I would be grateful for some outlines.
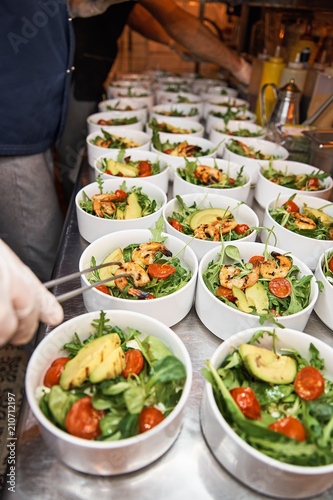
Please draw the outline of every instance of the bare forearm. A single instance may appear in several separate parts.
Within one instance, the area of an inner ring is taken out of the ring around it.
[[[173,39],[169,36],[158,21],[144,8],[140,5],[136,4],[132,10],[128,18],[127,23],[129,27],[143,36],[153,41],[167,45],[171,44]]]
[[[110,6],[117,3],[121,3],[126,0],[67,0],[67,4],[72,17],[90,17],[95,16],[101,14],[107,10]]]

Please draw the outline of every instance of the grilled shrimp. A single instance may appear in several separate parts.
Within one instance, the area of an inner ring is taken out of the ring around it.
[[[212,184],[216,184],[220,182],[222,178],[222,171],[218,169],[211,167],[203,165],[198,165],[195,170],[194,174],[198,178],[204,183],[208,185]]]
[[[150,279],[147,273],[140,265],[133,262],[126,262],[117,269],[114,274],[115,276],[126,273],[133,279],[134,286],[137,287],[143,286],[149,283]],[[149,293],[145,292],[133,287],[130,287],[127,292],[128,295],[135,296],[141,299],[145,299],[149,297]],[[129,284],[126,276],[121,278],[115,279],[115,283],[118,288],[122,291]]]
[[[165,246],[160,243],[156,242],[152,242],[150,243],[145,243],[141,244],[133,250],[132,257],[133,261],[140,264],[145,265],[149,265],[153,263],[155,255],[158,251],[162,252],[165,256],[170,257],[172,256],[172,252],[165,247]]]
[[[99,217],[104,217],[104,214],[105,213],[109,215],[111,215],[115,212],[116,208],[116,207],[113,202],[113,201],[118,200],[120,199],[114,194],[110,194],[107,193],[103,194],[96,194],[91,197],[91,198],[93,202],[93,209]],[[104,212],[101,211],[102,208]]]
[[[219,278],[221,286],[231,289],[234,286],[240,289],[249,287],[253,285],[258,281],[259,277],[259,264],[257,261],[253,266],[252,272],[247,275],[240,278],[237,278],[241,271],[241,269],[235,266],[231,265],[226,265],[222,266],[219,274]]]
[[[291,262],[289,258],[276,252],[270,252],[274,259],[279,259],[280,265],[278,268],[276,260],[267,260],[260,264],[260,273],[263,278],[270,280],[274,278],[284,278],[288,273],[291,268]]]
[[[225,234],[233,230],[239,224],[234,220],[224,220],[221,225],[222,218],[218,216],[217,220],[210,224],[202,224],[195,228],[194,232],[195,238],[203,239],[214,238],[213,241],[220,241],[220,233]]]
[[[291,216],[292,215],[295,219],[294,222],[300,230],[301,229],[305,230],[310,229],[308,230],[317,228],[316,227],[316,223],[310,218],[298,212],[292,212]]]
[[[196,145],[190,145],[185,141],[177,146],[177,155],[180,156],[192,156],[194,152],[196,152],[200,151],[200,147]]]

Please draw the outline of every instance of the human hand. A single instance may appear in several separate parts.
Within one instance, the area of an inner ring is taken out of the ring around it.
[[[241,65],[237,72],[234,71],[233,74],[240,82],[246,85],[249,85],[251,76],[252,67],[245,59],[241,58]]]
[[[39,320],[53,326],[59,324],[63,319],[63,312],[62,308],[55,298],[42,284],[35,275],[16,255],[1,239],[0,242],[0,346],[8,342],[15,345],[27,343],[33,336],[38,326]]]
[[[95,16],[103,13],[112,5],[125,2],[131,0],[67,0],[68,8],[72,17],[83,17],[83,18]]]

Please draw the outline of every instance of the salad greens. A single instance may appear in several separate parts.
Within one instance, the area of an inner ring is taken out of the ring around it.
[[[193,107],[188,111],[181,110],[176,108],[173,108],[169,111],[156,111],[157,114],[164,116],[182,117],[186,117],[197,116],[199,113],[198,108]]]
[[[162,171],[159,160],[157,158],[155,162],[151,162],[149,159],[143,160],[132,160],[130,155],[125,157],[125,150],[120,150],[117,156],[117,163],[121,163],[126,166],[128,165],[134,167],[138,169],[138,175],[134,175],[132,171],[130,178],[140,177],[140,164],[144,163],[144,164],[148,163],[150,165],[150,169],[151,175],[155,175],[161,173]],[[109,163],[109,159],[105,158],[101,158],[100,161],[101,164],[100,169],[103,173],[106,173],[112,175],[116,175],[120,176],[119,174],[121,173],[121,176],[125,177],[124,173],[120,172],[116,174],[110,170]],[[147,173],[147,169],[145,167],[145,173]]]
[[[165,122],[163,122],[159,123],[156,119],[157,118],[153,118],[148,125],[151,129],[155,129],[159,132],[173,133],[176,134],[190,134],[196,132],[196,130],[192,129],[186,129],[169,124]]]
[[[325,253],[324,258],[322,265],[322,269],[324,274],[331,285],[333,285],[333,262],[332,257],[333,259],[333,250],[329,252]]]
[[[256,132],[252,132],[248,129],[244,127],[242,127],[236,130],[229,130],[227,126],[226,125],[225,129],[220,129],[216,128],[216,131],[220,132],[220,133],[232,136],[241,137],[257,137],[262,135],[263,134],[263,130],[262,129]]]
[[[196,176],[195,172],[198,166],[197,161],[190,161],[185,157],[185,168],[178,168],[177,173],[181,179],[185,180],[185,181],[195,185],[214,188],[221,189],[236,188],[244,185],[248,180],[243,174],[244,166],[240,167],[238,172],[236,178],[231,178],[229,172],[229,168],[226,173],[219,170],[216,162],[214,167],[217,171],[222,172],[221,179],[217,182],[212,183],[208,184],[203,181],[200,176]]]
[[[216,369],[210,361],[206,362],[208,369],[203,367],[203,373],[208,382],[212,384],[216,403],[222,415],[233,430],[246,442],[259,451],[277,460],[295,465],[316,467],[333,463],[333,384],[331,380],[325,379],[325,389],[323,394],[316,399],[308,401],[301,398],[295,390],[293,383],[285,384],[277,384],[260,381],[251,374],[246,367],[237,347],[234,352],[228,355],[220,367]],[[245,417],[229,392],[235,387],[251,387],[260,405],[261,417],[257,420]],[[286,417],[294,417],[302,423],[306,432],[306,440],[301,442],[296,439],[292,439],[281,433],[270,429],[269,425]],[[282,352],[295,360],[297,364],[297,371],[309,365],[321,370],[325,368],[317,348],[311,343],[309,347],[309,357],[305,360],[295,349],[287,349]],[[267,335],[273,336],[273,347],[275,343],[275,332],[257,331],[248,344],[260,343],[260,339]]]
[[[231,139],[227,146],[230,151],[236,154],[252,159],[267,160],[278,159],[282,157],[277,155],[264,154],[260,150],[256,151],[254,148],[234,139]]]
[[[116,126],[127,125],[131,124],[138,123],[138,119],[136,116],[129,118],[115,118],[107,120],[103,119],[99,119],[97,122],[98,125],[109,126]]]
[[[267,169],[262,169],[261,172],[264,177],[274,183],[282,186],[288,188],[297,190],[308,191],[314,191],[326,189],[326,185],[320,184],[330,175],[325,172],[321,172],[317,170],[313,170],[310,174],[295,174],[287,172],[288,166],[286,165],[285,171],[277,170],[273,168],[272,162],[270,162]]]
[[[229,120],[233,120],[246,121],[250,119],[248,115],[246,114],[247,110],[246,106],[242,106],[238,108],[233,108],[230,106],[226,105],[227,111],[223,112],[210,110],[209,114],[215,117],[223,119],[226,125],[228,124]]]
[[[112,149],[123,149],[136,147],[140,146],[140,144],[130,139],[125,138],[116,136],[110,133],[103,129],[100,130],[103,136],[99,135],[92,139],[90,139],[90,143],[100,147]]]
[[[203,150],[200,146],[196,145],[191,145],[186,141],[181,142],[173,143],[168,140],[162,144],[158,131],[155,129],[153,129],[152,143],[155,149],[165,154],[168,154],[172,156],[193,157],[197,158],[202,156],[206,156],[212,153],[212,150]]]
[[[123,353],[134,348],[140,350],[144,359],[144,367],[138,375],[126,378],[121,374],[112,379],[105,379],[98,383],[93,383],[86,379],[80,386],[67,390],[62,389],[61,385],[54,385],[49,391],[45,388],[44,393],[40,401],[40,407],[45,416],[66,433],[66,416],[74,403],[88,395],[92,397],[92,405],[97,410],[104,410],[105,412],[99,423],[101,433],[95,440],[102,441],[113,441],[128,438],[138,434],[140,414],[143,409],[149,407],[154,407],[159,409],[165,417],[170,414],[180,400],[186,378],[186,371],[182,362],[172,354],[166,346],[157,338],[153,336],[147,336],[142,340],[142,333],[129,327],[126,331],[116,326],[110,326],[105,314],[102,310],[99,319],[95,319],[92,325],[93,331],[86,340],[81,341],[75,332],[73,340],[63,346],[67,350],[70,358],[74,358],[82,348],[96,339],[115,332],[119,336]]]

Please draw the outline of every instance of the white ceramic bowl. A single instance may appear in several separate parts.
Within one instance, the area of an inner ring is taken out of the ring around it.
[[[245,129],[252,133],[260,134],[255,138],[259,139],[263,139],[265,136],[265,129],[253,123],[249,123],[245,121],[230,120],[226,126],[223,121],[223,127],[220,122],[216,122],[211,126],[209,135],[209,139],[216,145],[220,144],[217,154],[219,156],[222,158],[225,146],[225,142],[231,139],[234,139],[242,141],[243,137],[234,135],[232,133],[241,129]],[[225,132],[226,128],[230,133]]]
[[[167,141],[171,143],[180,143],[186,141],[190,145],[196,145],[202,148],[203,151],[209,151],[209,153],[199,157],[202,160],[208,158],[216,157],[217,152],[214,144],[210,141],[204,138],[198,137],[188,134],[172,134],[172,135],[161,132],[159,135],[162,145]],[[166,161],[170,168],[169,175],[170,180],[174,180],[174,173],[177,167],[184,162],[184,156],[174,156],[163,153],[157,150],[152,143],[151,146],[151,150],[156,153],[160,154],[162,159]],[[193,157],[188,157],[189,160],[193,160]]]
[[[333,331],[333,310],[332,306],[333,302],[333,284],[330,283],[324,273],[322,267],[325,261],[325,256],[333,252],[333,248],[332,246],[320,255],[315,272],[315,276],[317,280],[322,282],[324,288],[319,294],[318,299],[315,305],[314,309],[316,313],[324,324]]]
[[[214,396],[211,384],[206,381],[201,408],[201,419],[202,429],[208,445],[214,456],[223,467],[238,480],[266,497],[297,499],[315,497],[333,485],[333,464],[314,467],[306,467],[289,464],[271,458],[255,449],[238,436],[231,428],[218,409]],[[333,380],[333,349],[323,342],[305,333],[293,329],[278,329],[276,341],[276,350],[280,353],[283,348],[294,348],[305,358],[309,360],[309,346],[311,342],[319,351],[321,356],[325,361],[325,368],[324,376]],[[241,343],[247,343],[260,327],[241,331],[228,339],[220,345],[212,356],[211,361],[214,367],[219,367],[226,357]],[[272,348],[272,338],[267,335],[260,341],[260,347]],[[273,331],[273,328],[265,328],[265,330]]]
[[[152,109],[150,113],[150,120],[154,117],[157,119],[163,118],[169,116],[173,118],[185,118],[196,121],[199,121],[201,117],[199,109],[196,105],[188,104],[180,103],[182,104],[176,103],[172,104],[163,104],[155,105]],[[174,116],[166,115],[163,113],[171,113],[173,112],[176,111],[183,114],[180,116]],[[191,112],[196,113],[191,115]]]
[[[230,140],[225,143],[225,148],[223,154],[223,158],[239,164],[247,166],[251,174],[253,183],[257,182],[260,167],[267,168],[271,160],[261,160],[248,158],[230,151],[228,147],[230,143]],[[239,141],[253,148],[257,151],[260,150],[263,154],[267,154],[277,156],[276,160],[285,160],[288,156],[288,150],[282,146],[269,141],[253,138],[243,138]],[[273,168],[274,166],[275,160],[273,160]]]
[[[143,123],[142,118],[140,121],[140,116],[131,114],[134,112],[129,112],[130,114],[125,113],[127,112],[111,111],[106,112],[101,112],[90,115],[87,119],[88,134],[93,133],[91,132],[97,131],[106,126],[111,126],[109,125],[102,125],[98,124],[98,120],[103,120],[107,121],[115,119],[127,119],[136,118],[137,121],[135,123],[120,125],[121,126],[125,126],[128,128],[138,130],[143,130]],[[120,126],[118,125],[110,125],[113,126]]]
[[[225,125],[225,120],[224,122],[223,116],[228,112],[228,108],[222,107],[219,109],[213,110],[208,114],[206,118],[206,122],[205,126],[207,134],[209,134],[211,129],[213,125],[219,125],[219,128],[224,129]],[[257,119],[256,115],[252,111],[246,110],[237,115],[241,118],[239,120],[236,118],[232,118],[234,119],[229,121],[240,121],[244,122],[248,124],[251,123],[255,123]],[[232,111],[237,113],[237,108],[232,108]],[[215,116],[213,113],[218,113],[219,116]]]
[[[115,98],[119,98],[137,101],[147,106],[148,110],[151,109],[154,103],[154,96],[151,91],[144,87],[131,87],[113,88],[109,86],[107,89],[107,99]]]
[[[200,116],[204,115],[203,114],[204,104],[201,98],[194,94],[182,92],[176,93],[174,92],[160,91],[159,97],[157,100],[156,104],[185,104],[195,106],[199,111]]]
[[[85,194],[89,197],[99,193],[99,187],[97,182],[91,183],[80,190],[75,197],[75,201],[79,232],[82,237],[89,242],[94,241],[104,235],[118,231],[130,229],[145,229],[154,226],[156,222],[161,215],[164,207],[167,201],[166,194],[160,188],[153,184],[144,182],[140,179],[136,179],[126,178],[125,181],[127,189],[133,187],[142,188],[141,192],[147,195],[151,200],[155,200],[157,205],[156,211],[149,215],[135,219],[119,220],[102,218],[89,214],[82,209],[79,202],[86,199]],[[114,192],[119,189],[125,178],[116,178],[112,176],[112,178],[104,181],[103,188],[103,193],[108,192]]]
[[[320,240],[311,238],[297,234],[283,227],[274,220],[269,213],[269,210],[272,209],[276,202],[276,198],[268,203],[265,210],[263,222],[263,226],[270,228],[274,226],[274,232],[277,238],[277,244],[280,248],[291,249],[293,254],[312,270],[315,270],[319,259],[320,255],[332,245],[332,240]],[[296,195],[293,200],[301,209],[304,203],[313,208],[320,208],[328,204],[326,200],[305,195]],[[269,232],[265,229],[261,229],[260,236],[261,241],[266,241]],[[281,196],[278,201],[277,206],[281,207],[291,196]],[[333,217],[333,204],[325,207],[324,212]]]
[[[158,123],[165,123],[175,127],[185,129],[190,131],[185,134],[199,137],[203,137],[204,133],[204,128],[202,124],[197,121],[184,118],[170,117],[165,116],[165,117],[160,116],[157,118],[155,118]],[[153,132],[153,131],[148,122],[146,127],[146,131],[151,137]],[[163,132],[166,134],[170,134],[170,140],[175,134],[171,132]]]
[[[243,174],[246,179],[243,185],[238,187],[223,189],[195,185],[184,180],[175,172],[173,183],[173,198],[177,195],[183,196],[183,195],[192,193],[201,194],[215,194],[221,196],[227,196],[246,203],[250,196],[251,178],[248,168],[244,167]],[[217,167],[225,172],[229,172],[230,178],[236,178],[240,170],[241,166],[235,163],[232,163],[225,160],[214,158],[206,158],[204,159],[200,158],[197,163],[206,165],[212,167],[218,166]],[[176,168],[186,168],[185,160]]]
[[[130,129],[126,127],[104,127],[102,128],[111,134],[119,137],[126,138],[132,140],[136,142],[141,145],[131,148],[127,148],[127,150],[144,150],[148,151],[150,147],[151,137],[147,134],[141,131]],[[91,167],[94,167],[95,160],[102,155],[108,153],[111,149],[98,146],[94,145],[90,141],[95,139],[96,137],[100,136],[104,137],[100,129],[88,135],[86,139],[87,147],[87,154],[88,162]],[[120,149],[112,149],[112,151],[120,152]]]
[[[235,97],[224,96],[220,95],[221,96],[212,95],[208,100],[204,102],[204,106],[203,115],[205,119],[210,112],[211,111],[222,111],[226,107],[249,109],[249,102]]]
[[[152,163],[159,162],[161,172],[152,176],[137,178],[141,182],[156,185],[166,193],[168,192],[169,180],[169,168],[165,160],[161,158],[161,155],[150,151],[134,150],[128,149],[130,150],[125,150],[124,158],[130,156],[131,160],[135,161],[139,160],[144,161],[149,161]],[[119,153],[119,150],[113,151],[110,151],[96,159],[94,166],[95,170],[95,177],[101,175],[103,179],[116,179],[121,181],[120,177],[107,174],[101,170],[101,163],[102,159],[109,159],[111,158],[116,161]]]
[[[224,85],[209,85],[206,90],[207,91],[200,92],[200,96],[205,100],[210,100],[212,96],[213,97],[219,98],[224,97],[229,97],[236,98],[238,95],[238,90],[233,88],[228,87]]]
[[[201,77],[202,78],[195,78],[192,83],[192,91],[197,94],[201,94],[203,92],[207,92],[208,89],[213,86],[226,87],[227,87],[227,83],[223,80],[219,79],[213,79]]]
[[[204,283],[202,275],[211,261],[218,261],[220,249],[213,249],[206,254],[202,259],[199,266],[198,279],[195,304],[197,313],[200,319],[207,328],[214,334],[221,339],[225,339],[241,330],[249,327],[258,328],[262,328],[259,322],[259,317],[241,311],[233,308],[227,305],[215,297],[208,289]],[[318,287],[313,276],[311,283],[311,289],[309,305],[303,311],[287,316],[277,317],[276,321],[285,327],[303,330],[305,327],[318,296]],[[246,262],[254,255],[263,255],[265,247],[264,243],[238,241],[225,243],[235,245],[239,250],[241,258]],[[289,255],[293,258],[294,264],[300,268],[299,278],[305,275],[312,275],[310,269],[300,260],[292,254]],[[283,249],[268,245],[267,249],[270,252],[274,250],[280,253],[287,253],[288,247]],[[272,326],[272,322],[266,321],[263,327]],[[226,259],[227,263],[232,262]]]
[[[174,255],[179,252],[178,258],[184,268],[191,271],[192,276],[189,282],[181,289],[167,296],[149,300],[130,300],[113,297],[93,288],[83,292],[83,298],[87,311],[103,309],[120,309],[126,311],[140,312],[147,315],[158,319],[168,326],[171,326],[182,320],[188,313],[192,306],[194,297],[198,265],[197,259],[192,249],[185,247],[183,241],[169,234],[164,244]],[[98,239],[89,245],[84,251],[80,259],[79,266],[80,270],[91,267],[91,258],[95,257],[97,264],[101,263],[108,254],[118,247],[122,249],[132,243],[148,243],[152,238],[152,233],[147,229],[129,230],[110,234]],[[88,285],[89,274],[81,277],[82,284]]]
[[[246,224],[250,227],[259,226],[259,221],[257,216],[251,208],[244,204],[240,204],[238,200],[224,196],[220,196],[215,194],[203,194],[194,193],[181,196],[184,202],[188,206],[192,206],[194,202],[202,209],[214,207],[215,208],[227,209],[232,212],[235,220],[240,224]],[[166,231],[170,234],[181,239],[191,247],[195,253],[199,261],[207,252],[213,248],[221,249],[221,242],[207,241],[191,237],[175,229],[169,224],[168,219],[173,213],[179,211],[179,204],[178,199],[174,198],[165,205],[163,211],[163,215],[165,223]],[[242,239],[242,241],[255,241],[257,233],[255,231]]]
[[[325,187],[325,189],[317,191],[304,191],[293,189],[276,184],[266,179],[262,173],[262,171],[268,169],[265,167],[260,169],[254,194],[254,197],[261,207],[265,208],[268,202],[273,199],[276,199],[278,195],[286,196],[290,197],[294,193],[302,195],[303,194],[313,197],[317,197],[328,200],[333,186],[333,182],[331,177],[327,177],[322,183]],[[321,170],[314,166],[298,162],[290,161],[275,160],[274,163],[274,169],[280,171],[286,174],[294,174],[298,175],[305,174],[309,175],[314,172],[319,173],[323,173]]]
[[[131,99],[117,99],[110,99],[102,101],[98,104],[98,108],[100,112],[106,112],[110,111],[122,113],[126,113],[128,117],[129,116],[137,116],[145,123],[147,120],[147,107],[144,103]]]
[[[64,356],[63,345],[72,340],[76,331],[81,340],[86,339],[92,330],[91,323],[94,319],[99,318],[99,310],[76,317],[60,325],[47,335],[37,347],[30,359],[26,375],[26,393],[29,404],[41,428],[44,441],[60,461],[64,462],[69,467],[84,473],[105,476],[115,475],[131,472],[146,466],[155,461],[171,447],[180,432],[184,409],[189,395],[192,381],[192,372],[191,363],[187,350],[176,334],[162,323],[146,315],[131,312],[117,311],[105,311],[111,325],[116,325],[128,332],[128,327],[140,330],[143,334],[143,338],[149,335],[153,335],[160,339],[171,351],[178,358],[182,361],[186,369],[187,377],[181,398],[176,407],[164,421],[148,432],[123,440],[106,442],[85,440],[66,433],[58,428],[46,418],[40,409],[36,395],[38,388],[42,386],[45,372],[53,360],[60,356]]]

